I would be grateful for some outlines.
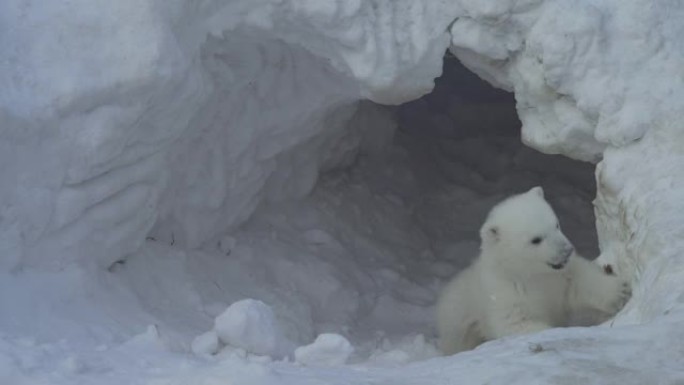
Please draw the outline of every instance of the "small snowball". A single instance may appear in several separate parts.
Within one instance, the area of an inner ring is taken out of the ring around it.
[[[203,355],[207,354],[212,355],[218,352],[219,346],[219,340],[218,336],[214,330],[212,330],[196,337],[191,344],[191,348],[192,352],[196,355]]]
[[[296,362],[306,365],[315,366],[333,366],[342,365],[346,363],[350,355],[353,353],[354,349],[346,338],[337,334],[330,334],[326,333],[318,336],[312,344],[297,348],[294,353]]]
[[[272,309],[260,300],[246,299],[234,303],[220,315],[216,317],[214,330],[222,342],[228,345],[241,348],[253,354],[266,355],[280,355],[285,341]]]

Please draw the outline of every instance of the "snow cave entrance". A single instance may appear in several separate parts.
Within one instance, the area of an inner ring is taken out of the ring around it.
[[[272,307],[283,335],[294,347],[309,344],[321,333],[337,333],[347,338],[356,350],[350,361],[381,365],[402,363],[436,357],[433,306],[442,284],[476,257],[479,245],[478,230],[490,207],[505,196],[541,185],[558,214],[565,231],[581,253],[592,258],[598,255],[592,201],[595,195],[594,166],[559,156],[545,155],[522,145],[513,94],[493,88],[459,63],[454,57],[446,56],[443,73],[431,94],[394,108],[364,101],[347,128],[368,130],[357,156],[348,164],[323,172],[311,194],[301,200],[263,203],[240,229],[211,241],[199,250],[182,250],[165,242],[148,242],[143,249],[144,258],[133,258],[117,271],[134,291],[149,297],[149,310],[187,344],[231,304],[246,298],[258,299]],[[179,285],[167,276],[184,277],[185,285]],[[155,293],[149,294],[150,281],[154,281]]]
[[[369,151],[361,151],[352,164],[323,174],[312,194],[301,202],[264,205],[236,236],[219,240],[218,247],[241,262],[230,259],[238,271],[247,271],[265,288],[250,295],[272,305],[285,327],[285,335],[302,345],[324,332],[343,334],[356,348],[356,359],[379,364],[424,359],[438,354],[434,348],[433,304],[442,285],[476,256],[479,247],[478,230],[491,206],[504,197],[540,185],[559,216],[564,230],[582,255],[594,259],[598,254],[592,199],[595,195],[594,166],[560,156],[545,155],[522,144],[513,94],[494,88],[467,69],[450,55],[444,60],[444,70],[431,94],[397,107],[387,107],[365,102],[349,126],[373,114],[379,114],[394,122],[394,131],[379,123],[363,129],[379,131],[370,134],[374,146]]]

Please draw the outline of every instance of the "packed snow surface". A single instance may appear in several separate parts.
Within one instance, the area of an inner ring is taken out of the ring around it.
[[[4,384],[403,384],[628,383],[683,383],[684,265],[684,132],[681,128],[684,111],[684,22],[684,2],[672,0],[486,0],[472,1],[360,0],[54,1],[40,5],[28,0],[7,0],[0,3],[0,381]],[[432,307],[439,287],[477,252],[477,227],[494,201],[538,183],[544,186],[569,236],[587,257],[597,257],[594,227],[598,230],[599,259],[634,279],[633,298],[615,319],[599,327],[555,329],[529,336],[502,339],[452,357],[440,357],[434,346]],[[521,145],[516,123],[497,98],[478,97],[459,76],[449,77],[436,94],[392,110],[362,100],[394,105],[419,98],[432,90],[446,51],[492,85],[514,93],[524,143],[540,151],[589,162],[579,166],[559,157],[546,158]]]

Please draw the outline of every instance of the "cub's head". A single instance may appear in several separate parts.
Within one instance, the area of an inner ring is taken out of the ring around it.
[[[482,244],[483,258],[495,258],[494,263],[516,269],[520,268],[527,272],[560,270],[564,268],[574,250],[573,246],[562,232],[557,218],[553,210],[544,198],[542,187],[534,187],[528,192],[510,197],[496,205],[490,212],[480,231]]]

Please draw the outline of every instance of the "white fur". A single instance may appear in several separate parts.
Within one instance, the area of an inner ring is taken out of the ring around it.
[[[561,231],[556,215],[544,198],[541,187],[535,187],[528,192],[510,197],[497,205],[492,209],[481,229],[481,253],[474,263],[454,278],[444,289],[437,303],[437,323],[441,349],[446,355],[471,349],[483,342],[510,335],[531,333],[554,327],[568,326],[572,318],[586,317],[590,314],[606,319],[613,315],[623,306],[630,294],[629,287],[625,280],[606,274],[601,266],[576,255],[572,245]]]

